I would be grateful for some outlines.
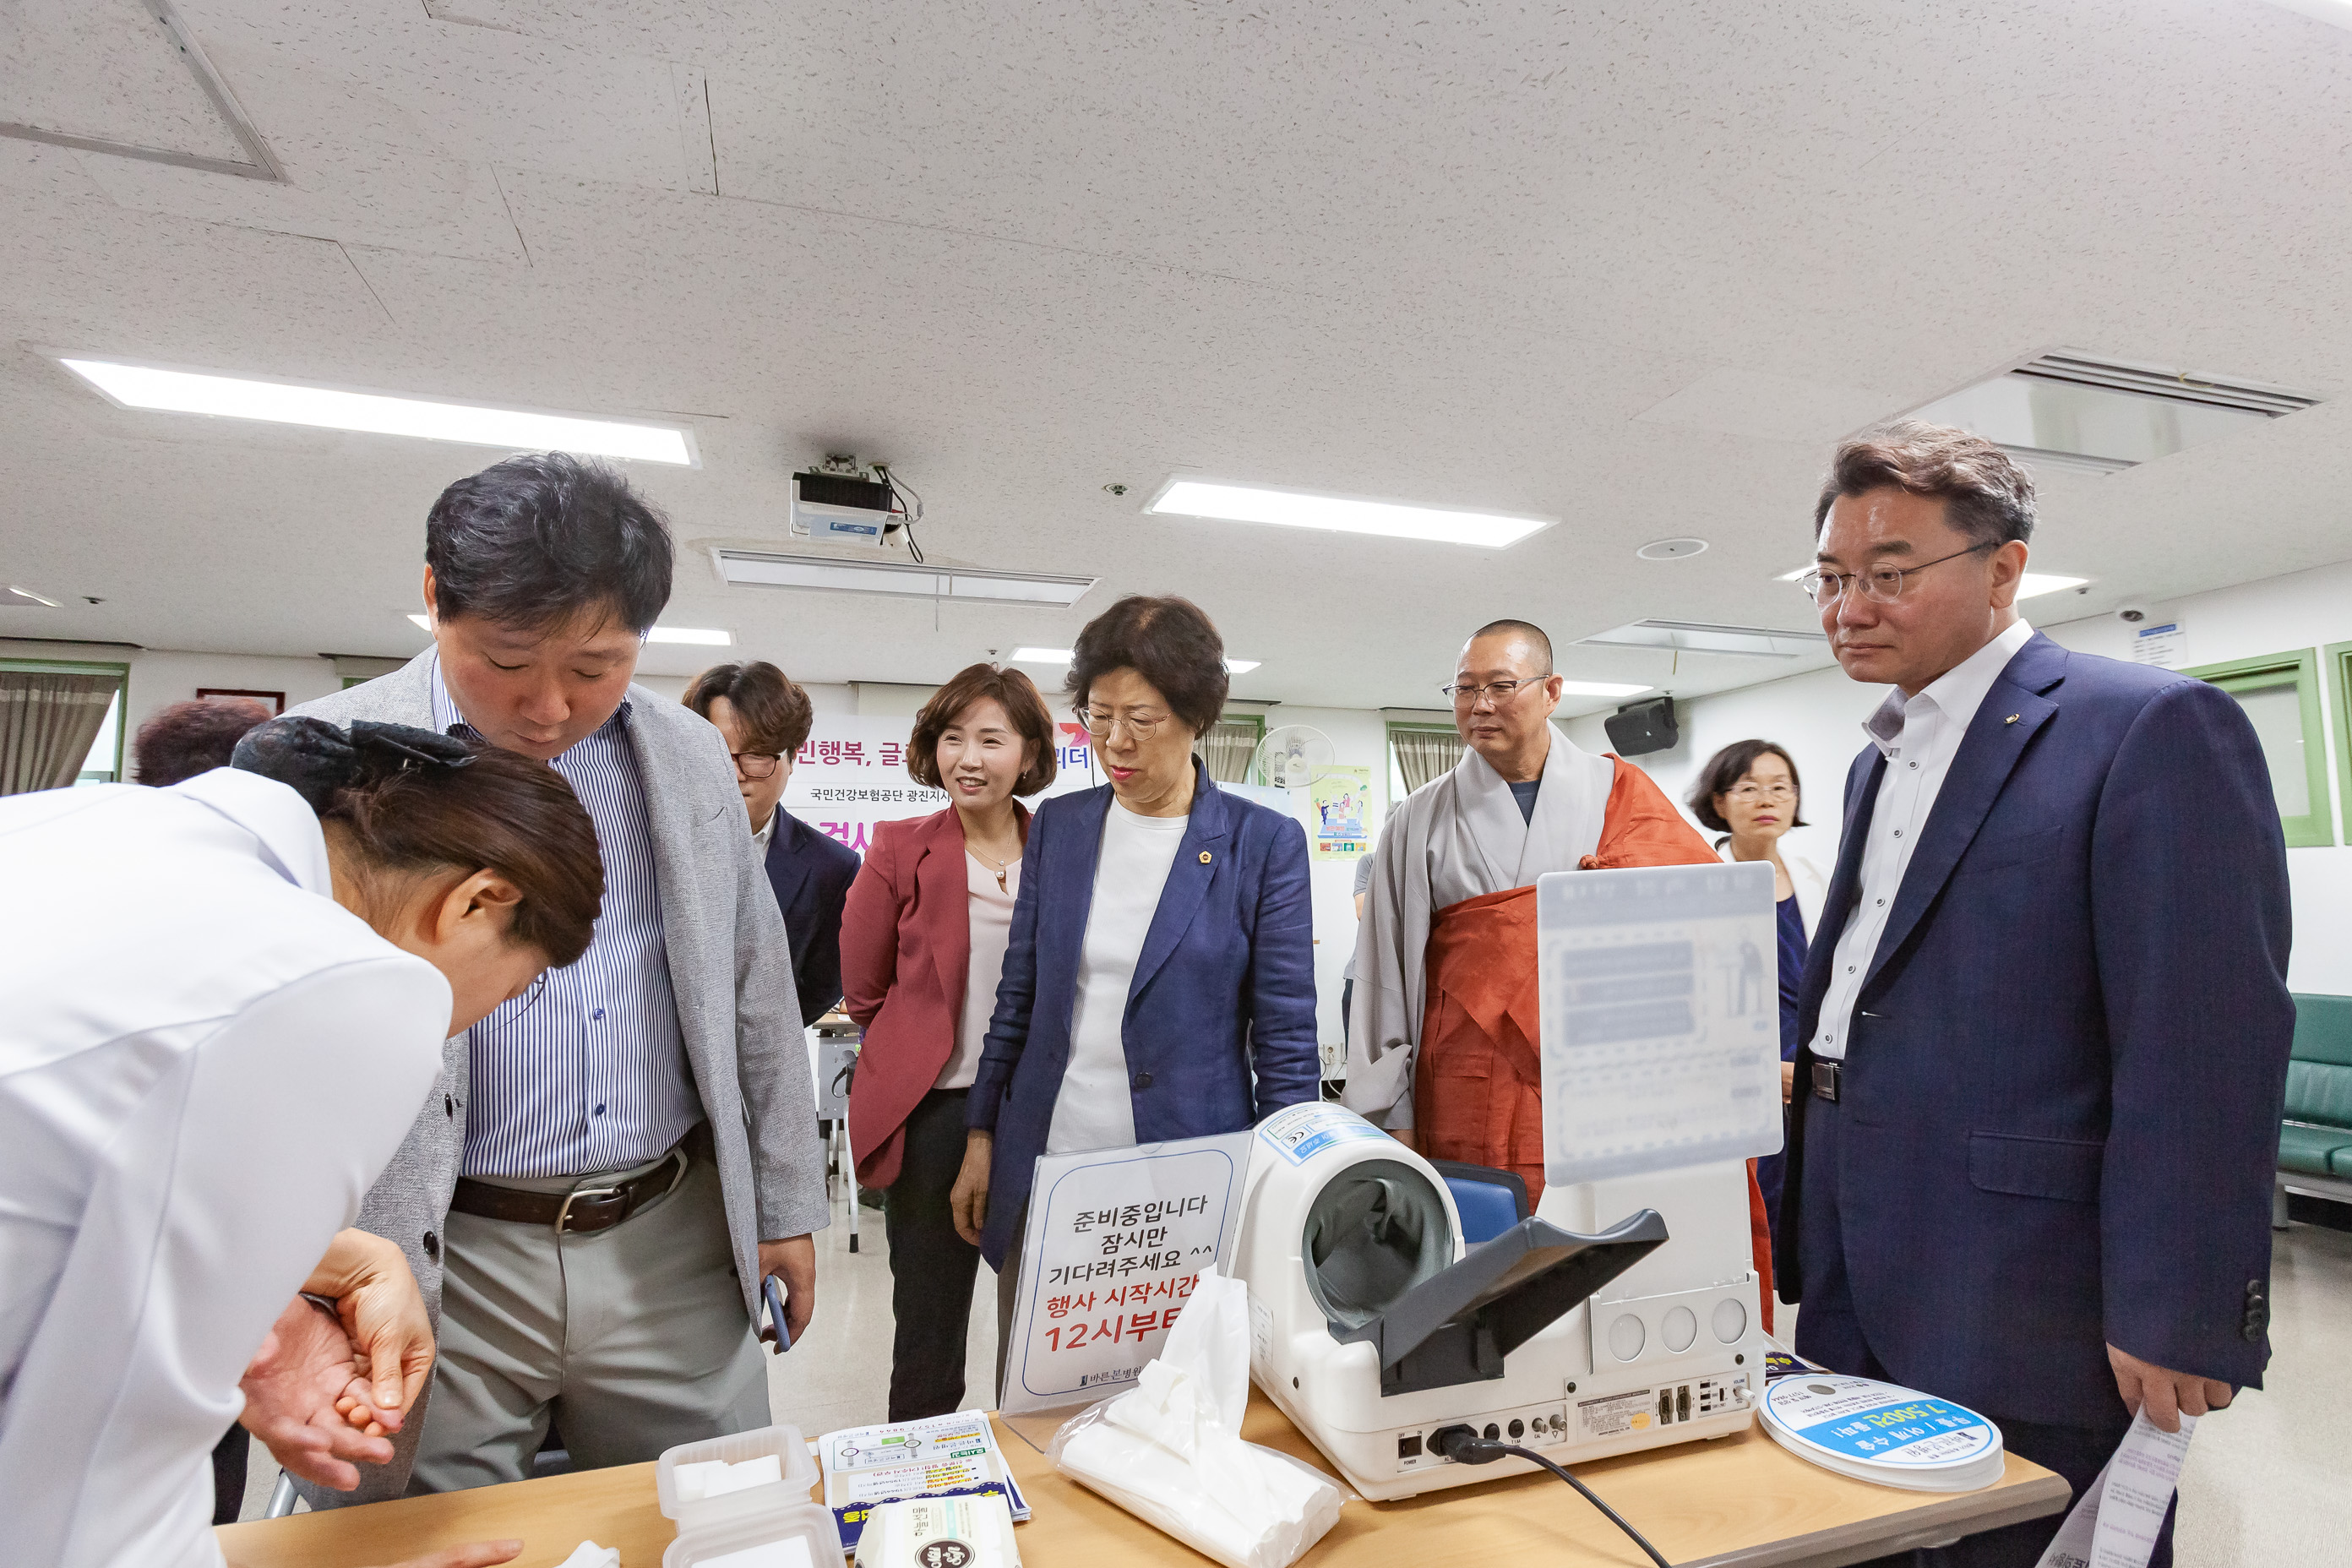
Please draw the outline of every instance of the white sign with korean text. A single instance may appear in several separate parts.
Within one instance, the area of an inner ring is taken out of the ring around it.
[[[1253,1133],[1245,1131],[1212,1137],[1040,1158],[1035,1165],[1000,1408],[1007,1414],[1055,1408],[1107,1396],[1132,1384],[1160,1348],[1202,1269],[1220,1267],[1230,1255]]]
[[[950,804],[945,792],[918,784],[906,769],[907,751],[914,721],[907,717],[818,714],[795,760],[782,799],[782,807],[810,826],[845,844],[864,857],[876,824],[931,815]],[[1055,782],[1026,804],[1101,784],[1093,770],[1091,751],[1082,727],[1069,721],[1057,725]]]

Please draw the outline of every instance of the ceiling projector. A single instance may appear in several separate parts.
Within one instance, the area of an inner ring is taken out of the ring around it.
[[[828,458],[822,468],[798,471],[792,476],[791,532],[795,536],[830,542],[880,547],[903,520],[894,508],[892,485],[857,465],[854,458]]]

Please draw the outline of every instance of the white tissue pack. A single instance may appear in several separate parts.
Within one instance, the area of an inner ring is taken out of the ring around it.
[[[1001,1493],[896,1500],[875,1505],[866,1519],[855,1557],[857,1568],[903,1568],[928,1563],[954,1564],[958,1568],[1021,1568],[1011,1507]]]
[[[1058,1469],[1170,1535],[1230,1568],[1286,1568],[1329,1530],[1350,1494],[1314,1468],[1240,1437],[1248,1395],[1248,1288],[1238,1280],[1204,1271],[1157,1358],[1145,1365],[1136,1388],[1084,1410],[1056,1432],[1048,1451]]]
[[[659,1457],[656,1486],[662,1513],[677,1523],[677,1536],[663,1556],[663,1568],[839,1568],[843,1546],[831,1510],[810,1498],[818,1468],[798,1427],[778,1426],[671,1448]]]

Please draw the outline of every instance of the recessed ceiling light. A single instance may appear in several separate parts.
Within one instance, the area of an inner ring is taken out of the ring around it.
[[[2022,574],[2017,598],[2021,600],[2084,585],[2090,579],[2055,574],[2027,573]],[[1794,583],[1813,570],[1812,566],[1807,565],[1779,575],[1775,580]]]
[[[1012,662],[1057,666],[1068,666],[1074,659],[1074,650],[1024,646],[1014,649],[1009,657]],[[1228,658],[1224,662],[1228,674],[1243,674],[1258,668],[1263,661]]]
[[[645,639],[647,643],[705,646],[732,646],[732,634],[723,629],[682,627],[656,626],[649,630]],[[431,630],[429,617],[421,614],[411,614],[406,618],[422,629]]]
[[[558,450],[683,466],[698,466],[690,432],[682,426],[610,420],[581,416],[493,407],[400,395],[364,392],[90,359],[67,358],[59,362],[121,407],[205,415],[305,426],[407,437],[516,450]]]
[[[60,602],[43,594],[18,584],[9,584],[6,591],[9,595],[38,605],[48,607],[61,607]]]
[[[1554,518],[1427,506],[1188,479],[1171,479],[1143,510],[1149,514],[1194,517],[1504,548],[1557,522]]]
[[[720,548],[712,550],[715,567],[728,584],[843,591],[906,597],[939,598],[1069,606],[1084,596],[1097,582],[1097,578],[1003,572],[971,568],[859,562],[833,556],[804,556]]]
[[[1646,561],[1664,561],[1687,558],[1705,552],[1709,547],[1706,541],[1693,537],[1679,537],[1654,541],[1641,547],[1636,552],[1637,557]]]

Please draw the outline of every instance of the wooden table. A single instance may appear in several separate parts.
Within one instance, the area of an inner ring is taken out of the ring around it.
[[[2011,1454],[2002,1480],[1983,1491],[1956,1495],[1906,1491],[1848,1479],[1799,1459],[1755,1428],[1744,1435],[1578,1466],[1577,1474],[1677,1564],[1748,1568],[1807,1563],[1827,1568],[2055,1512],[2066,1505],[2069,1489],[2056,1475]],[[656,1506],[653,1465],[646,1464],[220,1528],[217,1535],[236,1568],[352,1568],[390,1563],[439,1547],[506,1535],[527,1542],[516,1568],[553,1568],[584,1538],[620,1549],[624,1568],[656,1568],[675,1532]],[[1639,1549],[1555,1477],[1537,1474],[1438,1491],[1395,1503],[1349,1503],[1331,1532],[1302,1560],[1302,1568],[1487,1568],[1523,1562],[1549,1568],[1649,1568]],[[1209,1561],[1066,1479],[999,1420],[999,1438],[1036,1516],[1017,1533],[1024,1568],[1098,1568],[1105,1563],[1198,1568]],[[1245,1436],[1329,1469],[1284,1416],[1254,1390]]]

